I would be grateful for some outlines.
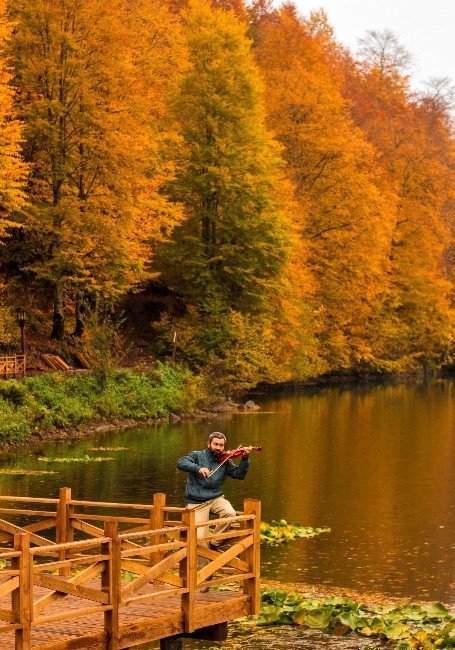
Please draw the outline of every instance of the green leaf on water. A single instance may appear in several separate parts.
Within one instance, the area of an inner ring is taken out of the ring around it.
[[[17,475],[21,476],[26,475],[43,475],[56,474],[53,471],[37,470],[15,469],[0,469],[0,475]]]
[[[399,622],[398,622],[391,625],[386,626],[384,633],[387,638],[393,640],[402,639],[408,637],[410,634],[410,628],[409,626]]]
[[[281,607],[274,605],[266,605],[261,608],[261,613],[258,617],[256,625],[261,626],[272,625],[276,624],[279,619],[281,612]]]
[[[449,610],[443,605],[439,602],[431,603],[425,604],[421,606],[421,610],[430,618],[439,618],[443,619],[447,617],[451,617]]]
[[[334,608],[333,606],[323,606],[316,609],[314,609],[303,614],[303,610],[301,615],[295,614],[293,618],[294,622],[302,624],[312,629],[324,629],[328,627],[331,621]]]
[[[340,627],[346,631],[352,630],[364,636],[373,636],[399,642],[398,647],[402,650],[436,650],[440,648],[455,648],[455,616],[441,603],[411,604],[392,608],[378,607],[374,609],[362,603],[357,603],[345,597],[308,598],[299,593],[287,593],[282,590],[275,589],[262,592],[263,612],[259,618],[261,625],[272,625],[295,624],[311,628],[332,631],[335,635]],[[435,626],[444,623],[443,629]]]
[[[354,608],[358,609],[358,605],[346,597],[338,596],[329,596],[324,599],[324,603],[335,605],[333,606],[341,605],[345,607]]]
[[[114,460],[114,457],[91,457],[87,455],[81,457],[38,457],[38,461],[49,463],[75,463],[79,462],[82,463],[95,462],[99,462],[109,460]]]
[[[352,609],[347,612],[344,612],[339,615],[339,620],[345,625],[349,626],[352,630],[356,630],[359,628],[363,628],[368,626],[368,622],[366,618],[361,616],[355,611]]]
[[[115,451],[121,451],[128,450],[128,448],[124,447],[94,447],[89,449],[91,450],[89,451],[110,451],[108,452]]]
[[[129,582],[133,581],[134,580],[138,577],[138,574],[125,570],[123,570],[122,573],[122,581]]]
[[[287,592],[280,590],[274,589],[264,591],[261,597],[262,602],[275,604],[284,603],[284,602],[288,596]]]
[[[261,522],[260,527],[261,541],[273,545],[287,542],[297,538],[305,538],[314,537],[326,532],[330,532],[330,528],[320,528],[304,527],[296,523],[288,523],[286,520],[282,519],[278,521],[273,520],[271,524],[265,522]]]

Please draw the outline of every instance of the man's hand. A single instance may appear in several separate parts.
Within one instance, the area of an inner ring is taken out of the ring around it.
[[[247,446],[249,447],[245,447],[243,448],[244,452],[244,455],[248,456],[249,454],[252,450],[252,446]]]
[[[200,474],[206,478],[209,478],[210,474],[210,470],[208,468],[202,467],[201,469],[200,467],[199,474]]]

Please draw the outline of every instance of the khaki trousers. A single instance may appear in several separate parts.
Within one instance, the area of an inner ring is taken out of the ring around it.
[[[220,496],[212,500],[199,504],[187,504],[187,509],[195,509],[195,523],[197,524],[204,521],[208,521],[211,514],[215,515],[220,518],[223,518],[236,516],[236,512],[230,502],[222,496]],[[207,536],[209,532],[209,525],[205,526],[202,526],[197,529],[197,539]],[[221,533],[229,528],[229,524],[216,526],[213,534]],[[208,547],[208,541],[206,540],[199,543],[201,546]],[[214,545],[217,545],[218,540],[214,540]]]

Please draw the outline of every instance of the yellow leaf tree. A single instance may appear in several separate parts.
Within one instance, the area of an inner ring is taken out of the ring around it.
[[[382,293],[388,263],[386,249],[390,227],[386,200],[379,190],[380,181],[375,170],[375,152],[350,117],[348,105],[342,94],[342,74],[336,60],[337,47],[320,15],[315,15],[308,21],[303,20],[290,4],[260,19],[257,37],[257,55],[267,87],[267,104],[269,124],[283,146],[288,175],[294,184],[301,212],[306,213],[306,224],[299,233],[309,252],[308,265],[317,285],[311,303],[316,322],[315,333],[318,339],[320,362],[316,372],[350,369],[369,363],[372,353],[369,338],[369,322]]]
[[[41,281],[51,286],[54,294],[52,338],[62,339],[64,333],[65,301],[84,293],[112,298],[123,293],[146,277],[153,244],[170,230],[179,217],[178,206],[171,206],[159,193],[162,183],[172,177],[172,166],[167,163],[162,149],[164,138],[159,132],[158,119],[163,117],[166,84],[181,67],[173,53],[170,40],[174,34],[178,43],[178,23],[163,3],[158,3],[154,13],[148,3],[100,0],[63,1],[39,0],[20,2],[12,0],[12,15],[17,24],[12,43],[22,119],[26,122],[26,159],[34,165],[30,188],[31,207],[24,220],[26,244],[33,252],[23,263]]]
[[[3,256],[5,245],[4,238],[8,233],[8,228],[14,226],[15,220],[15,212],[22,207],[25,201],[24,187],[28,170],[21,157],[22,126],[16,117],[14,105],[14,90],[11,84],[12,75],[11,75],[7,44],[12,32],[12,26],[7,17],[5,0],[0,0],[0,246],[2,250],[0,255]],[[2,293],[2,283],[0,274],[0,345],[8,345],[12,339],[11,331],[12,313],[4,302],[4,297]]]
[[[13,210],[19,209],[25,201],[24,186],[27,172],[27,168],[21,157],[22,127],[15,114],[14,101],[14,90],[10,83],[12,78],[7,48],[7,42],[11,35],[12,27],[6,15],[6,0],[0,0],[0,237],[4,234],[7,226],[12,224],[8,219]]]
[[[388,246],[388,255],[391,262],[384,297],[376,318],[372,322],[372,344],[378,367],[388,370],[401,370],[416,367],[421,363],[436,362],[443,357],[452,340],[454,316],[450,303],[451,273],[447,262],[452,244],[454,165],[453,139],[448,112],[433,102],[416,99],[411,92],[406,71],[407,56],[395,36],[388,31],[371,33],[363,42],[361,63],[347,67],[346,92],[351,99],[353,116],[378,152],[378,164],[382,169],[390,191],[395,195],[395,208],[392,213],[393,223]]]

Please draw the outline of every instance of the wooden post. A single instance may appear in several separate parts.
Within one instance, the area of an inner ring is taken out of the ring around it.
[[[184,619],[184,632],[187,633],[194,631],[195,627],[195,600],[197,581],[197,540],[195,522],[195,512],[192,508],[182,513],[182,523],[187,527],[182,533],[182,541],[185,541],[187,546],[187,557],[180,563],[180,575],[183,579],[183,584],[184,588],[189,589],[187,593],[182,594],[182,608]]]
[[[151,529],[160,529],[164,527],[164,509],[166,501],[166,495],[163,493],[155,493],[153,500],[153,506],[150,517],[150,525]],[[153,545],[163,543],[166,541],[164,534],[159,534],[157,535],[151,535],[150,543]],[[162,559],[162,553],[156,552],[152,552],[150,555],[149,565],[152,566],[157,563]]]
[[[256,517],[248,523],[254,538],[254,542],[245,552],[245,558],[249,566],[249,572],[254,573],[254,577],[243,581],[243,592],[250,596],[250,615],[259,614],[260,610],[260,532],[261,510],[261,502],[256,499],[244,499],[244,514],[249,515],[253,514]]]
[[[31,629],[32,607],[32,567],[30,553],[30,541],[29,534],[16,534],[14,537],[14,550],[22,552],[20,556],[16,558],[12,558],[12,569],[19,571],[19,587],[12,592],[12,610],[15,618],[15,622],[20,623],[21,629],[15,630],[15,650],[29,650],[31,647]]]
[[[66,510],[66,542],[74,542],[74,531],[72,519],[74,515],[75,511],[75,507],[71,502],[70,504],[72,498],[71,493],[71,488],[66,488],[67,492],[66,493],[66,501],[67,505]]]
[[[118,538],[118,522],[107,521],[104,526],[104,536],[112,538],[110,542],[106,542],[102,544],[101,553],[111,556],[106,565],[101,577],[102,590],[109,594],[109,604],[112,605],[112,609],[104,612],[104,623],[106,650],[118,650],[119,646],[119,607],[121,599],[121,544]]]
[[[59,501],[57,505],[56,532],[56,540],[57,544],[73,541],[73,531],[70,519],[70,508],[69,503],[71,500],[71,488],[66,487],[60,488],[59,495]],[[59,574],[63,576],[70,576],[71,571],[70,566],[59,568]],[[69,551],[65,549],[60,551],[59,552],[59,560],[66,560],[69,555]]]

